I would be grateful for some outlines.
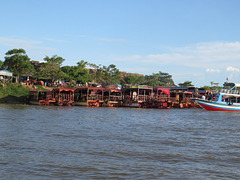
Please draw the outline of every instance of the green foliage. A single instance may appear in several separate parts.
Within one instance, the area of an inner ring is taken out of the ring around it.
[[[36,89],[39,90],[46,90],[43,86],[39,85],[36,85]]]
[[[211,86],[210,88],[215,89],[213,90],[220,88],[218,87],[219,83],[216,83],[212,81],[210,82]]]
[[[182,83],[177,84],[181,87],[187,87],[194,86],[192,83],[192,81],[186,81],[183,83]]]
[[[10,50],[5,54],[7,55],[11,55],[15,54],[22,55],[20,54],[25,55],[26,53],[26,51],[25,50],[20,48],[21,49],[14,49]]]
[[[43,59],[47,62],[45,63],[40,64],[39,73],[38,71],[35,75],[37,78],[48,79],[50,78],[52,81],[53,82],[58,79],[63,79],[67,76],[66,75],[65,73],[61,71],[60,67],[62,63],[64,60],[63,58],[56,55],[54,55],[54,56],[50,58],[47,56]]]
[[[145,80],[145,77],[143,76],[141,76],[137,74],[131,74],[129,75],[125,77],[124,76],[124,80],[126,84],[135,85],[144,84]]]
[[[48,62],[46,63],[49,64],[53,64],[59,67],[60,67],[65,60],[65,59],[62,58],[62,57],[55,55],[51,57],[51,58],[47,56],[44,58],[44,61]]]
[[[0,89],[0,97],[11,96],[19,97],[28,95],[29,93],[29,89],[26,88],[21,85],[22,84],[16,83],[6,83],[5,85],[1,84]]]
[[[85,68],[86,68],[86,67],[89,63],[86,61],[82,60],[78,62],[77,63],[78,67]]]
[[[222,90],[222,87],[216,86],[210,86],[212,87],[208,86],[204,86],[203,88],[207,90],[216,91],[220,90],[221,88]]]
[[[96,71],[96,81],[101,84],[108,85],[113,85],[120,84],[121,78],[122,78],[121,73],[119,70],[120,69],[117,69],[115,65],[111,64],[108,66],[99,67]]]
[[[167,73],[161,72],[161,71],[158,73],[154,73],[151,75],[146,75],[145,78],[145,84],[151,86],[173,86],[174,84],[173,79],[172,81],[172,76]]]
[[[64,79],[69,82],[76,81],[76,83],[84,84],[91,81],[91,77],[88,70],[87,71],[86,66],[88,63],[83,60],[77,63],[77,66],[65,66],[61,67],[61,71],[66,74],[65,78]]]
[[[33,65],[30,63],[30,59],[29,58],[26,54],[25,50],[23,49],[12,49],[14,50],[9,50],[6,54],[5,60],[2,65],[2,68],[11,71],[18,76],[25,74],[30,74],[35,72]]]
[[[65,59],[56,55],[50,57],[46,56],[44,59],[45,63],[41,63],[39,64],[37,72],[34,72],[33,67],[24,49],[14,49],[7,52],[2,67],[12,72],[18,76],[23,74],[27,74],[34,73],[34,78],[39,79],[46,79],[54,81],[59,79],[67,81],[72,82],[83,84],[89,82],[94,81],[99,84],[106,85],[126,84],[137,85],[143,84],[153,86],[158,86],[156,85],[165,86],[173,86],[174,84],[172,76],[167,73],[162,72],[156,73],[150,75],[142,76],[144,75],[131,74],[126,76],[122,76],[122,74],[116,66],[117,65],[111,64],[108,66],[103,66],[89,63],[83,60],[79,61],[76,66],[65,66],[61,67]],[[88,70],[86,67],[89,66],[94,68],[90,75]],[[1,60],[0,63],[1,66]]]
[[[124,77],[124,83],[132,85],[140,85],[142,84],[152,86],[174,86],[174,83],[172,79],[172,76],[167,73],[161,72],[161,71],[158,73],[154,73],[151,75],[145,75],[145,76],[137,74],[131,74]]]

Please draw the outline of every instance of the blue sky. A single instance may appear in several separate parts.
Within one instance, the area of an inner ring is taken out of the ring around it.
[[[43,0],[39,1],[33,0],[0,0],[1,8],[0,25],[0,59],[4,61],[5,53],[9,50],[15,48],[22,48],[26,50],[28,56],[33,60],[37,60],[42,61],[45,56],[59,55],[65,59],[64,65],[74,65],[82,59],[91,63],[105,65],[115,64],[117,68],[123,71],[148,75],[161,71],[166,72],[172,75],[175,84],[181,83],[185,81],[191,81],[196,86],[210,85],[211,82],[222,84],[228,76],[229,81],[240,82],[240,23],[239,19],[240,15],[240,0],[87,0]]]

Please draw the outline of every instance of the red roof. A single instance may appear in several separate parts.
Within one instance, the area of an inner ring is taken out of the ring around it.
[[[74,92],[74,89],[55,89],[52,91],[60,91],[58,92],[65,91],[69,91]]]
[[[158,88],[157,90],[159,91],[160,90],[164,93],[168,95],[170,95],[170,90],[168,89]]]

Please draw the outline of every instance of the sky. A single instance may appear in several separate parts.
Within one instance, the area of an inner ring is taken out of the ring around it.
[[[23,48],[31,60],[43,61],[46,56],[58,55],[65,59],[63,66],[73,66],[82,60],[99,65],[106,66],[113,64],[121,71],[150,75],[159,71],[169,73],[173,78],[176,85],[190,80],[194,86],[199,87],[206,85],[211,86],[211,82],[222,84],[228,79],[232,82],[240,82],[240,1],[236,0],[86,0],[20,0],[0,0],[0,60],[4,61],[5,53],[9,50],[16,48]]]

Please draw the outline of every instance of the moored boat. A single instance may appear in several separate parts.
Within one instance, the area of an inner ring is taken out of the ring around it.
[[[207,99],[193,98],[190,100],[193,100],[198,103],[201,107],[209,111],[240,111],[240,84],[238,83],[232,83],[226,82],[223,87],[216,96],[214,101],[210,100],[212,99]]]
[[[30,91],[29,94],[29,99],[28,103],[32,105],[53,105],[55,102],[55,100],[53,100],[52,95],[52,91],[45,91],[39,90],[41,91],[33,90],[35,91]]]
[[[104,106],[107,101],[109,97],[109,89],[101,87],[79,87],[74,91],[75,95],[74,97],[75,101],[74,104],[78,106],[83,106],[96,107],[100,107]]]
[[[122,93],[120,89],[110,89],[109,94],[109,99],[107,101],[107,106],[112,107],[121,107],[122,105]]]
[[[131,107],[135,108],[142,107],[148,100],[152,98],[153,88],[152,86],[139,85],[137,86],[123,86],[122,89],[123,103],[123,107]]]
[[[52,94],[53,92],[53,99],[55,100],[55,104],[61,106],[70,106],[74,105],[74,90],[72,89],[63,89],[59,88],[61,89],[53,89]]]

